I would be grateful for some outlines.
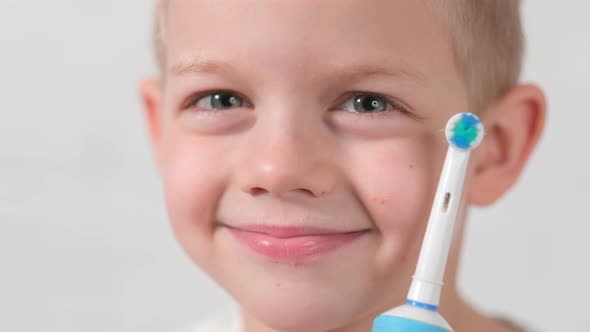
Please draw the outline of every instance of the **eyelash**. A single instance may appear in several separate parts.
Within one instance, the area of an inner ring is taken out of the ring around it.
[[[397,113],[401,113],[413,117],[412,113],[408,111],[407,107],[403,105],[400,101],[392,97],[382,94],[373,92],[361,91],[353,91],[347,93],[342,97],[338,99],[338,105],[340,107],[351,98],[362,96],[373,96],[381,98],[387,102],[389,109],[379,112],[348,112],[355,114],[360,118],[369,118],[373,119],[384,118],[388,118],[393,116]],[[241,94],[235,91],[231,90],[217,89],[219,90],[212,89],[214,90],[209,90],[198,93],[191,96],[182,104],[181,109],[184,110],[188,110],[194,107],[204,97],[217,93],[224,93],[233,94],[239,97],[244,103],[246,107],[253,105]],[[211,109],[209,110],[204,110],[202,111],[214,112],[218,112],[222,110]]]
[[[339,107],[343,105],[347,101],[352,98],[362,96],[371,96],[378,97],[384,100],[388,104],[388,108],[384,111],[378,112],[348,112],[354,114],[361,118],[380,119],[385,118],[389,118],[396,115],[396,113],[401,113],[404,115],[412,116],[412,113],[409,112],[407,107],[403,106],[401,102],[395,98],[379,93],[374,92],[362,91],[352,91],[345,94],[338,102]]]
[[[217,93],[224,93],[233,94],[237,96],[243,100],[246,105],[251,105],[245,97],[241,94],[237,92],[232,90],[218,89],[212,89],[214,90],[209,90],[197,93],[189,97],[186,101],[182,103],[181,110],[187,110],[196,106],[197,103],[203,98],[210,95]],[[206,111],[215,112],[220,110],[211,109],[213,110],[203,110]]]

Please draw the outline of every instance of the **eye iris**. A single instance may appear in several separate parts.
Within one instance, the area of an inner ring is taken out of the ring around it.
[[[355,109],[359,112],[381,112],[386,110],[387,103],[381,98],[377,96],[361,96],[356,98],[354,103]]]
[[[211,103],[213,108],[220,109],[225,109],[238,107],[242,107],[242,100],[238,97],[230,93],[226,93],[220,92],[221,93],[216,93],[212,96]]]

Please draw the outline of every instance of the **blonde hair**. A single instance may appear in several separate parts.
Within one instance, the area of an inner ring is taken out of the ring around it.
[[[521,72],[525,43],[520,10],[521,0],[451,0],[444,1],[445,11],[452,41],[456,65],[464,77],[470,98],[472,111],[480,111],[507,92],[518,82]]]
[[[520,0],[428,0],[442,10],[445,19],[448,25],[453,46],[455,62],[457,67],[464,78],[470,98],[470,109],[475,112],[480,111],[505,93],[517,83],[520,76],[524,49],[524,38],[520,14]],[[159,68],[163,70],[166,62],[165,55],[166,27],[167,8],[169,0],[157,0],[156,6],[153,38],[156,58]]]
[[[161,72],[163,73],[165,66],[166,61],[165,57],[166,33],[166,21],[168,4],[169,0],[156,0],[155,12],[154,19],[152,40],[154,51],[155,56],[157,64]]]

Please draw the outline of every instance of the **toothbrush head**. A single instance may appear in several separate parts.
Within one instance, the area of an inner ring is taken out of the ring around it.
[[[461,150],[470,150],[478,146],[484,138],[484,128],[482,123],[478,117],[470,113],[459,113],[452,117],[447,123],[445,132],[449,144]]]

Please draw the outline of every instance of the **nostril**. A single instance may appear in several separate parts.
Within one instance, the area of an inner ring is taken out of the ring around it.
[[[322,193],[319,193],[316,195],[316,193],[311,190],[303,188],[300,188],[295,191],[300,191],[305,193],[306,194],[313,195],[311,196],[322,196]]]
[[[266,193],[268,191],[264,189],[259,187],[255,187],[250,189],[250,194],[251,194],[255,196]]]

